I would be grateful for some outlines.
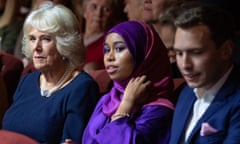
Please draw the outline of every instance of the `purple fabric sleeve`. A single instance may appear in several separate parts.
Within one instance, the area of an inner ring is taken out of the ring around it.
[[[83,144],[94,144],[92,143],[105,144],[111,143],[118,144],[158,144],[168,144],[170,135],[170,129],[173,111],[163,106],[149,106],[145,107],[133,114],[132,114],[130,118],[126,117],[125,118],[121,118],[110,123],[110,118],[106,117],[102,112],[102,103],[105,98],[99,101],[99,102],[85,130],[83,137]]]

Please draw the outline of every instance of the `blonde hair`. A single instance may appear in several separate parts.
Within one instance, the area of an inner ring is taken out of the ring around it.
[[[29,46],[29,41],[28,34],[31,28],[34,28],[40,31],[47,32],[51,35],[55,37],[56,41],[56,46],[57,50],[62,57],[68,60],[69,63],[71,67],[76,68],[82,65],[84,61],[85,57],[85,49],[83,46],[83,41],[81,35],[80,25],[76,17],[72,12],[72,11],[64,6],[59,4],[55,4],[51,2],[43,2],[38,8],[33,10],[28,16],[25,21],[23,28],[24,33],[23,40],[23,53],[24,53],[26,57],[31,58],[33,58],[32,57]]]

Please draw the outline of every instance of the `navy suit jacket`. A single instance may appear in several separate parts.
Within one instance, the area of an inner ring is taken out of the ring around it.
[[[196,124],[191,133],[186,143],[187,144],[240,144],[240,73],[235,67],[224,84],[216,95],[214,99],[208,108],[203,115]],[[196,97],[194,93],[192,88],[185,86],[179,97],[174,114],[172,126],[170,144],[180,144],[184,138],[185,131],[188,124],[189,118],[192,113],[193,107]],[[210,135],[201,136],[200,133],[202,123],[207,123],[217,130],[217,132],[209,134]]]

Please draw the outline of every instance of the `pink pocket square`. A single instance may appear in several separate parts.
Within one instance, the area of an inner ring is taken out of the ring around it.
[[[218,130],[214,128],[210,125],[207,123],[202,123],[200,133],[201,136],[204,136],[212,134],[217,132]]]

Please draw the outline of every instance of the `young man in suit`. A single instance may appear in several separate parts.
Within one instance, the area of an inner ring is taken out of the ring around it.
[[[234,46],[233,42],[234,32],[234,24],[230,16],[223,11],[217,8],[200,4],[193,3],[189,4],[185,4],[175,20],[176,30],[174,45],[174,49],[176,52],[176,56],[177,64],[187,84],[183,89],[179,96],[174,115],[172,126],[171,137],[170,144],[223,144],[240,144],[240,73],[234,64],[233,60]]]

